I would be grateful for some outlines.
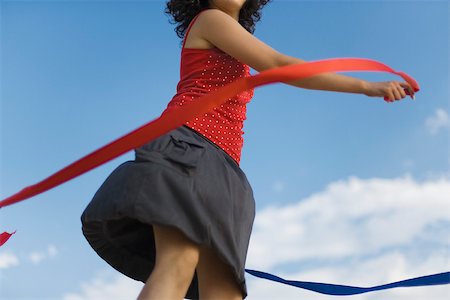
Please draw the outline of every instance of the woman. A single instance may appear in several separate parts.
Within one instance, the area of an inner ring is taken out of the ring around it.
[[[136,160],[125,162],[114,170],[98,190],[81,217],[84,235],[97,253],[119,272],[146,283],[138,296],[138,300],[169,299],[244,299],[247,295],[244,271],[246,256],[255,213],[255,203],[252,189],[244,173],[239,166],[243,140],[243,124],[246,117],[246,105],[253,96],[253,90],[248,90],[231,98],[224,104],[194,119],[135,150]],[[167,2],[166,12],[179,24],[176,29],[178,36],[184,37],[181,55],[181,75],[176,94],[167,105],[167,109],[173,109],[221,87],[241,77],[250,76],[250,67],[260,72],[269,69],[306,61],[280,53],[252,35],[255,23],[260,17],[260,11],[269,0],[172,0]],[[406,97],[404,88],[414,92],[408,84],[395,81],[374,83],[338,74],[324,74],[287,83],[294,86],[311,89],[358,93],[370,96],[388,97],[388,103]]]

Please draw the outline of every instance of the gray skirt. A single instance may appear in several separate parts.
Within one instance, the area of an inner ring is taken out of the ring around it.
[[[225,263],[230,266],[245,299],[248,294],[244,275],[247,252],[255,214],[255,203],[252,189],[245,174],[234,159],[209,139],[189,127],[183,125],[134,150],[136,159],[121,164],[109,175],[97,191],[81,215],[82,231],[89,244],[103,260],[119,272],[131,278],[146,283],[155,265],[155,246],[152,224],[167,225],[176,227],[195,243],[211,247]],[[195,272],[185,298],[190,299],[199,299],[197,272]]]

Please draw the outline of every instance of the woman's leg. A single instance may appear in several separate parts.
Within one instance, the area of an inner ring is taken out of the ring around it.
[[[197,271],[200,299],[203,300],[242,300],[243,298],[242,292],[233,274],[230,266],[222,261],[212,249],[202,245],[200,252],[200,258],[197,267]]]
[[[156,250],[156,261],[155,266],[152,272],[139,295],[137,300],[167,300],[178,299],[182,300],[186,294],[193,277],[199,258],[199,245],[193,242],[184,235],[181,231],[174,227],[169,226],[153,225]]]

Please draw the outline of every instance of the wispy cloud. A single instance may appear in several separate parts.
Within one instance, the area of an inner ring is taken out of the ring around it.
[[[450,127],[450,119],[448,114],[444,109],[440,108],[438,108],[432,116],[428,117],[425,121],[425,125],[431,135],[434,135],[441,129]]]
[[[15,254],[6,252],[2,252],[1,254],[0,252],[0,269],[5,269],[9,268],[13,266],[19,265],[20,262],[18,257]]]
[[[49,245],[47,251],[49,256],[55,256],[57,253],[58,255],[58,251],[54,245]]]
[[[45,257],[45,254],[38,252],[31,252],[29,255],[29,259],[32,263],[37,264],[41,262]]]
[[[403,167],[408,169],[413,168],[415,164],[413,160],[409,159],[404,159],[402,162]]]
[[[273,183],[272,188],[272,190],[275,192],[282,192],[284,190],[285,186],[285,185],[284,181],[278,180],[277,180]]]
[[[88,282],[81,283],[81,292],[75,293],[68,293],[63,296],[63,300],[113,300],[136,299],[144,284],[143,283],[129,278],[113,271],[100,271]]]
[[[58,250],[57,249],[54,245],[50,245],[47,247],[47,251],[35,251],[31,252],[28,256],[28,258],[33,264],[37,264],[39,263],[46,258],[54,256],[58,254]]]

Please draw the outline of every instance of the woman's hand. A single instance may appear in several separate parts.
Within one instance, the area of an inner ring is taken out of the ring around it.
[[[393,81],[387,81],[385,82],[367,82],[366,85],[364,94],[370,97],[383,97],[385,102],[392,102],[403,99],[408,95],[414,100],[414,90],[409,84],[405,82]]]

